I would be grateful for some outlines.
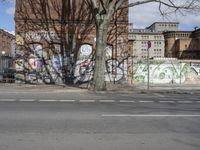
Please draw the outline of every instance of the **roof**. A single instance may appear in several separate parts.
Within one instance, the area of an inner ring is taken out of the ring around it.
[[[129,32],[130,35],[131,33],[138,34],[163,34],[160,32],[152,32],[151,30],[147,29],[130,29]]]
[[[165,33],[163,34],[172,33],[192,33],[192,31],[167,31],[162,33]]]
[[[147,27],[147,29],[156,24],[179,24],[179,22],[154,22],[154,23]]]
[[[0,28],[0,32],[1,32],[12,38],[14,38],[16,37],[12,34]]]

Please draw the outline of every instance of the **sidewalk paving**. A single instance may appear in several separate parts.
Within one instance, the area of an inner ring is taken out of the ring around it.
[[[150,85],[149,89],[148,91],[147,85],[143,84],[136,84],[132,85],[128,84],[124,84],[116,87],[114,86],[109,89],[108,88],[108,92],[110,91],[115,92],[113,91],[117,92],[138,93],[142,94],[149,93],[166,93],[183,94],[193,94],[197,93],[200,94],[200,85],[196,84],[197,85],[191,84],[184,84],[180,85],[176,84],[164,84]]]
[[[20,84],[0,84],[0,90],[1,92],[5,91],[9,92],[16,91],[22,92],[20,91],[35,92],[65,92],[63,93],[72,92],[80,92],[99,93],[118,93],[139,94],[158,93],[165,93],[184,94],[193,94],[197,93],[200,94],[200,85],[189,84],[185,85],[160,84],[158,85],[150,85],[150,89],[148,92],[147,87],[147,85],[142,85],[118,84],[108,84],[107,86],[108,90],[106,91],[97,91],[99,92],[88,91],[87,86],[87,85],[76,86],[60,85],[46,85],[42,84],[40,85]]]

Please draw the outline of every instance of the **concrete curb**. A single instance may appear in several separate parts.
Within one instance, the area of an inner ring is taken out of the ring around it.
[[[117,90],[113,91],[91,91],[89,92],[100,94],[106,94],[106,93],[110,94],[114,94],[118,93],[123,94],[154,94],[152,93],[156,94],[154,93],[161,94],[192,94],[190,95],[195,94],[200,94],[200,90],[189,90],[191,91],[185,90],[158,90],[160,91],[156,90],[152,90],[148,91],[147,90],[143,90],[133,89],[135,90],[121,91],[115,91]]]
[[[46,92],[65,93],[73,92],[74,93],[80,93],[87,92],[95,94],[117,94],[115,93],[124,94],[150,94],[154,93],[167,94],[200,94],[200,87],[176,87],[170,88],[172,87],[152,87],[148,92],[143,86],[131,87],[126,87],[122,88],[111,89],[107,91],[89,91],[88,89],[84,88],[62,85],[38,85],[20,84],[0,84],[0,88],[2,88],[2,91],[10,91],[15,90],[19,91],[26,90],[29,92],[33,91],[34,92],[40,91],[42,92]],[[155,88],[157,89],[152,89]]]

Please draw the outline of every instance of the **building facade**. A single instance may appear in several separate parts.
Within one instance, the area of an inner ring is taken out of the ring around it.
[[[14,54],[14,53],[15,47],[14,49],[15,36],[7,32],[2,29],[0,29],[0,55],[13,56]]]
[[[165,32],[164,35],[165,37],[166,57],[174,57],[180,59],[200,59],[200,29],[198,29],[194,31],[183,31]]]
[[[0,30],[0,72],[1,74],[4,70],[5,69],[13,67],[13,59],[15,55],[15,36],[1,29]],[[0,81],[1,81],[3,77],[2,76],[0,73]]]
[[[179,23],[175,22],[155,22],[150,26],[144,29],[133,29],[130,25],[129,34],[129,48],[132,52],[132,56],[140,59],[144,59],[147,58],[147,42],[151,40],[152,46],[149,51],[150,55],[150,58],[166,57],[170,58],[185,59],[200,59],[200,29],[197,29],[197,28],[193,31],[180,31],[178,30],[179,26]]]
[[[84,0],[68,0],[64,1],[60,0],[43,0],[45,1],[37,0],[16,0],[16,12],[15,14],[16,30],[17,56],[19,60],[16,65],[16,67],[19,71],[26,70],[29,72],[36,72],[42,76],[42,82],[55,82],[73,74],[76,67],[77,62],[84,66],[86,65],[85,61],[90,62],[95,52],[96,33],[95,26],[91,10]],[[121,9],[115,13],[111,22],[108,33],[107,42],[107,50],[110,58],[118,58],[122,57],[122,54],[127,54],[127,50],[126,46],[128,42],[128,11],[127,7],[122,7],[125,9]],[[128,6],[128,0],[124,2],[123,6]],[[78,75],[81,75],[80,66],[78,70]],[[27,78],[31,78],[29,74]]]
[[[152,31],[153,32],[159,32],[174,31],[179,31],[179,23],[177,22],[156,22],[154,23],[145,29],[148,29]]]
[[[149,40],[151,43],[151,47],[149,51],[149,57],[152,58],[156,58],[161,57],[161,58],[165,56],[165,42],[163,32],[168,31],[178,31],[179,25],[179,23],[177,22],[156,22],[144,29],[135,29],[133,28],[133,24],[129,24],[129,48],[131,52],[132,50],[132,56],[141,59],[146,59],[148,56],[148,46],[147,44]]]
[[[134,29],[133,31],[132,29],[130,33],[129,31],[129,42],[131,45],[131,49],[133,58],[143,59],[147,59],[148,55],[148,41],[151,41],[151,47],[149,50],[149,58],[160,58],[164,57],[164,37],[162,33],[158,32],[151,32],[150,30],[146,29]]]

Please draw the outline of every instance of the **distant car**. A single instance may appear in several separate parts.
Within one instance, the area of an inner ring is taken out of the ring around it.
[[[11,68],[7,68],[5,69],[4,69],[2,74],[3,78],[3,82],[10,83],[14,83],[15,82],[16,70],[16,69]]]

